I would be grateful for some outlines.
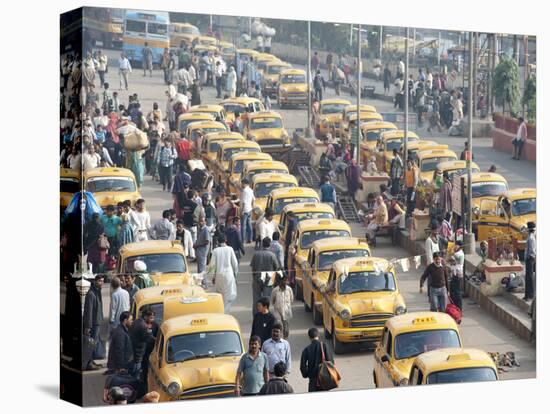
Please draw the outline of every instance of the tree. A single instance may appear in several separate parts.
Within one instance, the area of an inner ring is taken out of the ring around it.
[[[536,76],[530,75],[525,84],[525,88],[522,100],[522,104],[526,106],[527,112],[527,118],[530,123],[536,123]]]
[[[502,104],[504,113],[506,110],[506,104],[511,115],[515,114],[520,100],[519,77],[519,68],[517,62],[513,59],[503,56],[500,62],[496,67],[493,79],[493,94],[497,101]]]

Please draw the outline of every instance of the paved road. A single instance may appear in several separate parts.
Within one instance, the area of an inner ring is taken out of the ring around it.
[[[503,325],[493,319],[475,303],[468,299],[464,299],[464,317],[461,329],[465,345],[491,351],[504,352],[513,350],[522,366],[502,374],[502,379],[535,378],[535,347],[517,337]],[[372,376],[373,364],[372,349],[355,349],[350,352],[336,357],[336,363],[343,376],[342,390],[374,388]],[[493,162],[509,180],[512,185],[527,185],[534,186],[535,169],[533,165],[523,162],[510,162],[507,157],[491,150],[485,139],[475,140],[475,150],[476,160],[484,170]],[[314,325],[310,314],[305,312],[301,302],[296,302],[293,307],[294,317],[291,323],[292,371],[289,380],[296,392],[307,392],[307,381],[301,378],[299,371],[299,360],[301,351],[307,344],[307,330]],[[230,312],[239,320],[245,339],[249,336],[251,324],[250,300],[251,296],[251,279],[249,263],[253,251],[249,245],[242,261],[238,278],[238,297]],[[164,109],[164,87],[160,71],[155,72],[153,78],[144,78],[139,70],[135,70],[130,77],[130,91],[138,93],[144,111],[149,111],[153,102],[157,102]],[[404,296],[409,312],[428,309],[426,294],[418,294],[419,269],[398,275],[400,289]],[[160,219],[162,210],[171,207],[170,193],[162,192],[159,185],[147,177],[141,192],[147,203],[153,222]],[[84,385],[85,405],[100,405],[103,385],[105,378],[100,372],[85,373]],[[391,246],[387,240],[381,239],[372,254],[387,258],[399,258],[408,256],[403,248]],[[281,110],[286,124],[289,129],[303,127],[306,122],[305,110],[288,110]],[[433,139],[450,144],[454,150],[463,147],[463,138],[438,137],[434,135]],[[203,92],[203,102],[215,102],[213,88],[206,88]],[[115,89],[118,85],[116,70],[110,70],[107,79]],[[392,105],[386,102],[370,100],[382,112]],[[355,236],[364,236],[364,228],[356,224],[352,230]],[[108,289],[104,289],[104,311],[108,310]],[[127,102],[128,93],[120,90],[121,102]],[[327,90],[327,97],[332,96],[331,91]]]

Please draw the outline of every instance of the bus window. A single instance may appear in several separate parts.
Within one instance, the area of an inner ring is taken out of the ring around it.
[[[166,35],[167,33],[167,26],[166,24],[162,24],[149,22],[148,25],[148,33],[151,34],[162,35]]]
[[[146,29],[146,23],[144,22],[132,20],[126,20],[126,32],[136,32],[145,33]]]

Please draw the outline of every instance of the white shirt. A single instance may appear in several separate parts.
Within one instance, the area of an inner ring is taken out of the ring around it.
[[[97,153],[92,154],[86,153],[85,153],[82,158],[83,171],[87,171],[86,170],[99,167],[101,159],[100,155]]]
[[[235,300],[237,295],[236,277],[238,270],[238,263],[233,248],[227,245],[223,245],[213,249],[208,272],[215,280],[214,284],[216,292],[222,294],[225,302],[229,302]]]
[[[71,154],[70,154],[67,159],[69,166],[70,169],[80,169],[81,158],[80,154],[75,155]]]
[[[120,70],[128,70],[130,73],[132,70],[129,60],[125,57],[123,58],[119,58],[119,62],[118,60]]]
[[[271,299],[271,308],[276,319],[287,321],[291,319],[293,315],[292,312],[292,303],[294,299],[292,289],[287,285],[284,291],[277,287],[272,290]]]
[[[105,71],[107,67],[108,58],[107,55],[103,54],[102,53],[99,57],[98,64],[98,70],[101,71]]]
[[[240,198],[240,202],[241,212],[244,213],[250,213],[252,210],[252,206],[255,200],[255,198],[252,189],[248,186],[246,186],[241,192]]]
[[[262,240],[267,237],[271,239],[273,238],[273,234],[276,230],[274,221],[268,221],[264,216],[260,221],[258,225],[258,229],[260,238]]]
[[[130,210],[129,215],[130,219],[130,223],[134,230],[134,237],[136,241],[149,240],[147,235],[148,231],[151,227],[150,217],[149,212],[145,211],[141,212],[138,212],[134,210]]]
[[[433,261],[433,253],[438,252],[439,252],[439,245],[438,243],[433,241],[431,237],[426,238],[425,246],[426,260],[426,264],[429,265],[434,262]]]

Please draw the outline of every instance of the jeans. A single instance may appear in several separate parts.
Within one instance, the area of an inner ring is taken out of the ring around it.
[[[320,101],[322,100],[323,92],[321,88],[315,88],[315,98]]]
[[[206,270],[207,259],[208,253],[208,249],[203,247],[204,248],[200,248],[196,249],[197,269],[197,273],[201,273]]]
[[[247,212],[249,213],[242,213],[241,220],[241,236],[243,243],[249,243],[252,241],[253,235],[251,219],[251,212]]]
[[[215,79],[217,95],[217,98],[221,98],[222,88],[222,78],[220,77],[216,77]]]
[[[432,287],[428,287],[429,291],[430,311],[437,312],[437,311],[444,312],[447,304],[447,298],[448,296],[446,287],[436,288]]]
[[[105,82],[105,71],[98,71],[98,73],[100,80],[100,87],[104,87],[103,86]]]
[[[164,68],[163,70],[164,74],[164,81],[167,85],[168,84],[170,80],[170,76],[171,72],[168,68]]]
[[[409,217],[411,216],[414,210],[415,206],[415,203],[413,198],[412,200],[412,195],[414,191],[414,187],[409,187],[407,188],[406,201],[406,216]]]
[[[451,278],[450,287],[450,296],[454,304],[462,310],[462,278],[457,277],[453,277]]]
[[[126,90],[128,89],[128,75],[129,71],[126,69],[120,69],[119,72],[120,89],[123,89],[123,85]]]
[[[534,291],[535,293],[533,276],[535,264],[535,258],[529,256],[525,261],[525,298],[530,299],[534,298]]]
[[[400,188],[400,178],[398,177],[396,178],[392,178],[391,181],[391,195],[393,196],[397,196],[399,192]]]
[[[163,187],[163,190],[167,189],[170,190],[172,186],[172,166],[167,166],[167,167],[159,165],[158,166],[159,173],[160,179],[160,181]]]

